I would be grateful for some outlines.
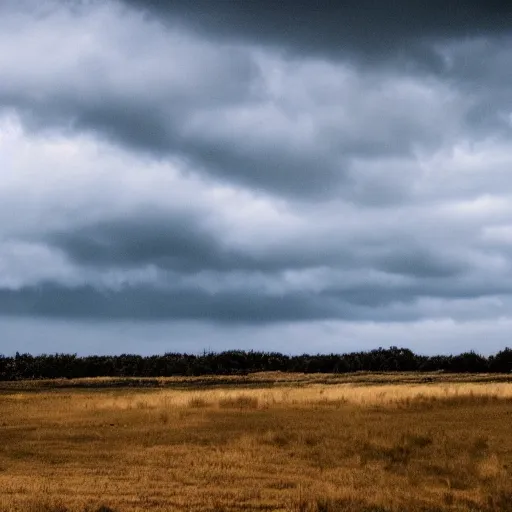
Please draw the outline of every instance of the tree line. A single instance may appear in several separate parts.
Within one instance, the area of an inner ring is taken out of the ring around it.
[[[167,353],[163,355],[144,356],[131,354],[104,356],[78,356],[74,354],[48,354],[36,355],[16,353],[13,357],[0,355],[0,380],[7,381],[27,379],[80,378],[87,377],[150,377],[173,376],[226,375],[246,374],[263,371],[271,371],[313,373],[345,373],[363,371],[386,372],[400,372],[404,371],[423,372],[441,371],[459,373],[508,373],[512,371],[512,348],[507,348],[493,355],[487,357],[471,351],[456,355],[444,355],[428,356],[415,354],[409,349],[391,347],[343,354],[287,355],[276,352],[244,351],[236,350],[220,352],[205,352],[199,355],[174,353]]]

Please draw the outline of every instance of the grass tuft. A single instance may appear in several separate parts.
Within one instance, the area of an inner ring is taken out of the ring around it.
[[[239,396],[224,398],[219,400],[218,404],[220,408],[229,409],[258,409],[259,401],[257,397],[246,395],[237,395]]]
[[[192,397],[188,402],[188,406],[192,408],[198,409],[199,408],[205,408],[209,406],[209,405],[208,401],[203,398],[199,397]]]

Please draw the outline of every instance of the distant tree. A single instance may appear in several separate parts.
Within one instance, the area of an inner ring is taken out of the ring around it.
[[[504,373],[508,373],[512,372],[512,349],[507,347],[502,351],[498,352],[496,355],[489,357],[489,367],[490,371],[495,372]]]
[[[159,356],[144,356],[129,354],[124,354],[117,356],[93,356],[79,357],[75,354],[45,354],[34,356],[17,352],[12,358],[0,354],[0,380],[93,377],[103,376],[118,377],[154,377],[159,376],[216,374],[220,375],[239,374],[261,371],[303,372],[312,373],[339,373],[363,371],[380,371],[384,372],[407,371],[416,371],[485,372],[489,371],[507,373],[512,372],[512,349],[507,348],[487,358],[472,351],[452,356],[420,356],[407,349],[392,346],[388,349],[380,348],[366,352],[355,352],[344,354],[306,354],[290,356],[274,352],[263,352],[234,350],[217,353],[209,351],[200,355],[169,353]]]

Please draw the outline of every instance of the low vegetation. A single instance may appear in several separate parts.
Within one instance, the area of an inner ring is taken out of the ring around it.
[[[432,356],[418,355],[407,349],[392,347],[388,349],[380,348],[372,351],[343,354],[312,355],[306,354],[291,356],[274,352],[236,351],[229,351],[218,353],[206,352],[201,355],[170,353],[158,356],[144,356],[129,354],[114,356],[91,356],[79,357],[74,354],[55,354],[35,356],[17,353],[12,357],[0,356],[0,381],[11,381],[33,379],[41,379],[103,377],[144,377],[219,375],[245,375],[256,372],[278,371],[283,372],[324,373],[342,374],[365,371],[376,372],[425,372],[442,371],[452,373],[512,373],[512,349],[508,348],[488,357],[472,352],[455,355]]]
[[[216,386],[216,378],[168,379],[174,388],[112,387],[108,378],[92,389],[81,387],[45,387],[29,382],[6,383],[0,391],[0,512],[129,512],[151,510],[215,511],[352,512],[512,511],[512,382],[509,376],[490,375],[404,374],[357,374],[350,376],[311,375],[268,373],[251,375],[251,383],[241,381],[246,377],[232,377],[232,382]]]

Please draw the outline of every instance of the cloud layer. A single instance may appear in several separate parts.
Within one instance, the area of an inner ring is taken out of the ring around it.
[[[472,322],[508,322],[512,290],[512,166],[512,29],[507,21],[511,8],[505,2],[465,2],[451,12],[437,3],[347,2],[343,8],[282,2],[260,2],[244,10],[234,2],[198,2],[186,7],[177,1],[39,2],[3,2],[0,10],[0,314],[6,318],[80,322],[209,322],[210,330],[232,328],[266,336],[271,325],[305,326],[322,336],[323,322],[339,322],[343,325],[378,323],[384,333],[394,325],[427,325],[461,325]],[[120,351],[120,342],[112,335],[112,351]]]

